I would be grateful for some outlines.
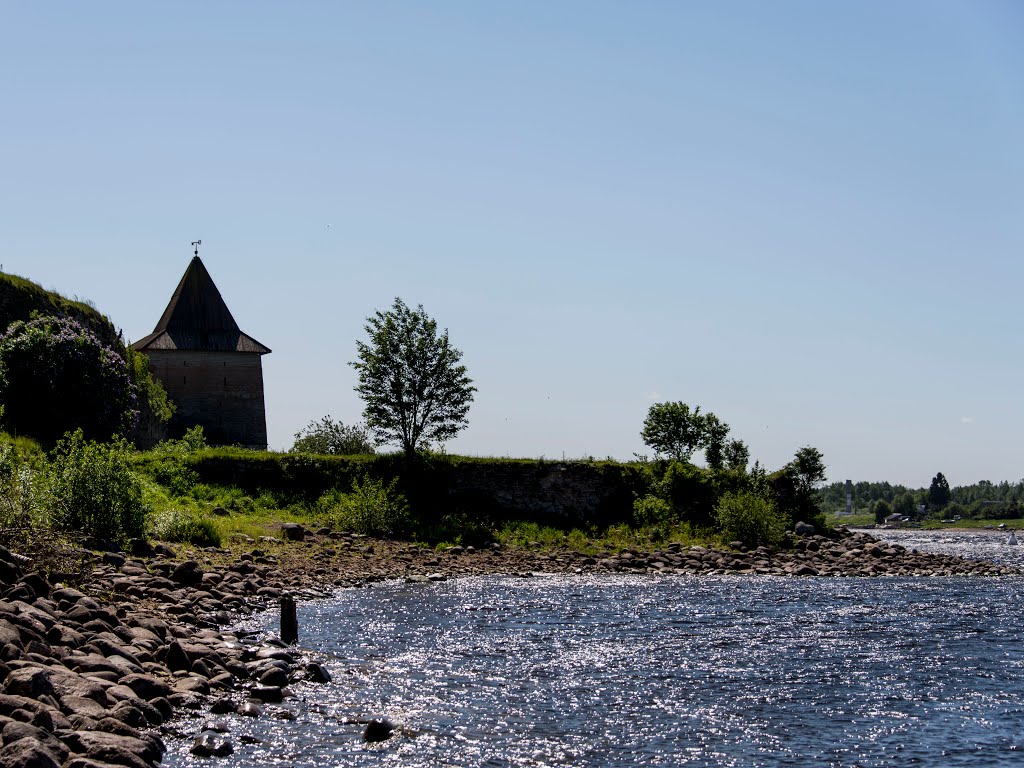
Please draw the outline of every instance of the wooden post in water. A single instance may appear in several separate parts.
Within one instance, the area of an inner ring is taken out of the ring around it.
[[[289,645],[297,644],[298,640],[298,631],[296,605],[295,599],[286,594],[281,596],[280,605],[280,634],[282,641]]]

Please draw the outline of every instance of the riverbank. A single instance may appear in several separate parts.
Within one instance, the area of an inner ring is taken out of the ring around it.
[[[322,529],[316,533],[288,524],[280,537],[230,549],[178,550],[136,542],[133,553],[94,553],[77,583],[50,582],[36,572],[36,563],[0,548],[0,686],[0,767],[102,768],[106,765],[137,767],[157,764],[165,751],[161,736],[194,738],[193,755],[227,755],[234,747],[215,718],[219,714],[288,718],[289,685],[297,681],[330,682],[324,668],[273,638],[258,638],[240,630],[225,630],[242,615],[275,605],[286,592],[302,601],[324,597],[340,586],[357,586],[386,579],[426,582],[471,575],[593,574],[610,573],[651,574],[820,576],[985,576],[1020,575],[1018,568],[923,552],[883,542],[866,533],[842,531],[832,538],[814,535],[797,538],[792,550],[720,550],[672,545],[650,552],[630,550],[584,554],[566,548],[534,549],[450,547],[442,551]]]

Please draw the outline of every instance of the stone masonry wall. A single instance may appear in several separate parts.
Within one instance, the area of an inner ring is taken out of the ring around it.
[[[177,409],[170,426],[171,435],[180,435],[186,429],[197,424],[202,425],[208,443],[212,445],[235,445],[263,449],[267,447],[267,438],[261,358],[259,354],[194,351],[151,350],[147,352],[154,374],[162,383]]]

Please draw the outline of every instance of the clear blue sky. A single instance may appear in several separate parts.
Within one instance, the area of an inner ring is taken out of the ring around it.
[[[939,470],[954,484],[1024,477],[1024,354],[1021,349],[1024,215],[1024,5],[1011,1],[804,2],[445,2],[0,3],[0,211],[3,269],[96,303],[132,341],[150,333],[191,256],[190,240],[203,239],[202,256],[242,329],[275,350],[264,361],[271,448],[288,448],[295,430],[327,413],[350,423],[362,414],[350,362],[365,318],[398,296],[433,315],[459,348],[479,390],[467,430],[446,449],[477,455],[628,458],[644,449],[638,431],[652,401],[681,400],[716,412],[770,469],[783,465],[802,444],[822,450],[832,479],[888,480],[921,487]]]

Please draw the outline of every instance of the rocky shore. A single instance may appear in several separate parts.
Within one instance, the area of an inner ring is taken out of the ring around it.
[[[277,640],[230,629],[241,614],[275,605],[284,593],[305,601],[325,596],[337,586],[358,586],[385,579],[427,582],[468,575],[617,573],[652,574],[823,576],[871,576],[1020,575],[1018,569],[943,555],[923,553],[878,541],[867,533],[841,531],[830,537],[809,534],[794,537],[793,546],[783,551],[735,547],[725,550],[669,545],[650,553],[633,550],[584,554],[560,547],[551,550],[453,547],[441,551],[321,529],[314,532],[293,524],[282,527],[281,538],[252,542],[243,549],[179,551],[135,541],[131,552],[92,553],[89,568],[75,584],[66,583],[22,555],[0,548],[0,768],[103,768],[110,765],[137,768],[158,764],[165,751],[163,737],[189,738],[193,755],[206,758],[231,754],[234,746],[219,715],[289,718],[289,684],[302,680],[328,684],[331,676],[321,665]],[[369,723],[366,739],[387,738],[390,732],[386,723]]]

